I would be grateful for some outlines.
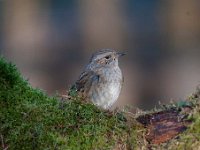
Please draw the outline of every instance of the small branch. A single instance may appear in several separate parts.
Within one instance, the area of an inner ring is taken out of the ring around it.
[[[1,133],[0,137],[1,139],[1,143],[3,150],[7,150],[8,149],[8,145],[7,147],[4,142],[3,135]]]
[[[1,138],[1,143],[3,149],[5,147],[3,137],[2,133],[0,136]]]

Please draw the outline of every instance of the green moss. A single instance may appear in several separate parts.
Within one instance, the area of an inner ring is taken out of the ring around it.
[[[73,96],[70,100],[61,100],[55,97],[49,97],[41,90],[32,88],[28,82],[21,77],[21,75],[13,64],[7,62],[4,58],[0,57],[0,142],[0,149],[5,148],[19,150],[35,149],[39,150],[50,149],[71,149],[69,150],[77,149],[111,149],[115,148],[122,149],[148,149],[149,146],[145,139],[145,129],[140,125],[139,125],[134,118],[138,115],[133,115],[129,116],[126,112],[126,119],[123,113],[115,112],[112,113],[100,110],[96,107],[94,105],[83,102],[77,96],[75,91],[70,91]],[[177,105],[173,105],[173,107],[179,107],[190,104],[195,108],[190,114],[190,118],[193,122],[187,131],[181,134],[178,139],[173,139],[166,143],[156,146],[156,148],[163,149],[198,149],[200,146],[200,115],[199,96],[197,97],[192,96],[189,103],[187,102],[181,103]],[[159,109],[166,109],[172,105],[167,106]]]
[[[112,149],[118,145],[119,141],[128,147],[132,144],[129,139],[134,141],[136,137],[135,132],[133,132],[133,128],[129,128],[126,124],[126,120],[118,114],[113,114],[99,110],[98,108],[91,104],[82,103],[75,95],[71,100],[61,101],[54,97],[49,97],[40,90],[32,88],[27,81],[24,80],[14,65],[6,62],[4,58],[0,58],[0,132],[0,138],[3,143],[0,147],[7,146],[11,149],[52,149]],[[134,134],[132,138],[132,133]]]

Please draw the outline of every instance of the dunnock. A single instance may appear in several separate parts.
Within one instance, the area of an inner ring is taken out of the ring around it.
[[[103,49],[93,54],[88,64],[73,87],[77,90],[78,94],[85,99],[90,101],[101,108],[105,109],[109,109],[117,100],[120,93],[123,82],[123,78],[122,73],[118,65],[118,59],[119,57],[124,55],[124,53],[118,52],[114,50],[108,49]]]

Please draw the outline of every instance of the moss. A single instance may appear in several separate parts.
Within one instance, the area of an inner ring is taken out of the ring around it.
[[[75,96],[70,100],[61,101],[54,97],[49,97],[41,90],[32,88],[28,82],[23,79],[14,64],[6,62],[4,58],[0,58],[0,125],[0,136],[2,143],[0,146],[2,148],[8,147],[10,149],[84,149],[111,149],[122,143],[127,147],[131,147],[132,141],[136,140],[136,133],[133,125],[130,129],[126,123],[126,119],[123,119],[119,113],[113,113],[102,111],[93,105],[81,102],[77,96]]]
[[[115,148],[122,149],[148,149],[149,147],[163,149],[198,149],[200,146],[200,115],[199,96],[191,96],[189,100],[195,107],[189,116],[193,122],[187,131],[181,134],[178,139],[173,139],[167,143],[155,146],[152,146],[147,143],[145,139],[145,128],[136,122],[135,117],[139,114],[133,114],[129,115],[128,113],[118,112],[109,112],[100,110],[93,105],[82,101],[77,96],[75,91],[70,91],[73,96],[70,100],[61,100],[55,97],[49,97],[41,90],[32,88],[28,81],[24,80],[20,73],[18,71],[15,65],[7,62],[4,58],[0,57],[0,141],[1,139],[0,149],[8,148],[17,150],[28,149],[71,149],[69,150],[77,149],[111,149]],[[181,103],[181,105],[186,105],[189,103]],[[180,107],[180,105],[172,105],[176,107]],[[158,109],[167,109],[167,107]]]

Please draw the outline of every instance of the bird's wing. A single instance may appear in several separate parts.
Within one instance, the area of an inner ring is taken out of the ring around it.
[[[90,89],[95,82],[98,83],[99,81],[99,75],[92,71],[86,71],[88,72],[83,72],[80,76],[78,80],[76,81],[75,86],[77,91],[84,97],[86,97],[87,94]]]

